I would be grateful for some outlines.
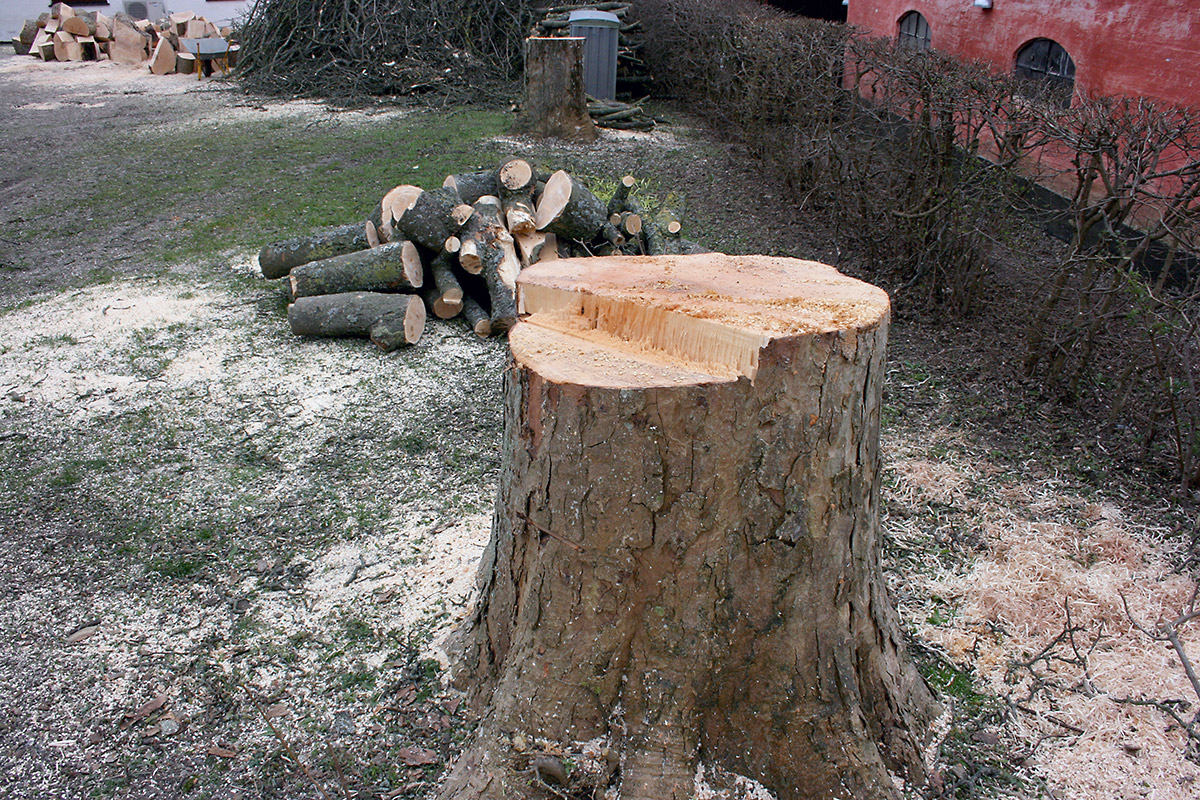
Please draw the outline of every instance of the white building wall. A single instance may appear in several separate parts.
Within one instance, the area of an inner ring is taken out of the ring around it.
[[[191,11],[210,20],[219,26],[227,24],[252,6],[254,0],[165,0],[169,12]],[[49,9],[51,3],[46,0],[0,0],[0,36],[5,44],[18,34],[25,19],[33,19]],[[86,11],[99,11],[110,16],[124,9],[122,0],[110,0],[106,2],[90,3],[82,2],[72,3],[68,1],[68,5]]]

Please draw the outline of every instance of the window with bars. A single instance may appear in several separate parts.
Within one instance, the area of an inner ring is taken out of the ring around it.
[[[1015,72],[1016,77],[1025,81],[1031,95],[1043,97],[1064,107],[1069,107],[1074,87],[1076,67],[1068,52],[1058,43],[1050,39],[1038,38],[1029,42],[1019,50],[1016,57]]]
[[[926,19],[918,11],[910,11],[900,18],[897,43],[902,46],[906,46],[921,50],[928,50],[931,46],[931,29]]]

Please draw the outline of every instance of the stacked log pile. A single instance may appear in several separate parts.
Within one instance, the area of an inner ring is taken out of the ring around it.
[[[570,35],[570,12],[581,10],[604,11],[613,14],[619,18],[617,65],[617,94],[621,97],[644,97],[653,79],[642,57],[643,44],[641,23],[635,18],[633,4],[627,1],[559,5],[541,9],[542,18],[533,28],[530,35],[540,37],[564,37]],[[606,125],[598,109],[592,113],[594,121],[602,127],[617,127],[613,125]],[[625,117],[615,121],[627,122],[629,118]],[[652,128],[654,120],[647,118]]]
[[[504,335],[519,319],[514,286],[520,270],[532,264],[559,258],[604,255],[656,255],[707,252],[704,248],[681,238],[681,220],[668,208],[654,208],[652,214],[633,193],[638,181],[632,176],[623,176],[609,200],[601,200],[587,185],[564,170],[548,172],[521,158],[508,158],[492,169],[447,176],[441,187],[426,189],[405,183],[387,192],[367,220],[264,246],[257,256],[264,278],[282,281],[291,300],[287,319],[294,334],[317,336],[366,336],[385,352],[419,341],[428,313],[442,319],[462,318],[477,336]]]
[[[661,119],[650,114],[641,106],[642,100],[630,103],[613,100],[601,100],[588,97],[588,113],[596,126],[619,130],[626,130],[651,131]]]
[[[106,61],[134,65],[147,64],[153,74],[193,73],[197,65],[196,54],[188,52],[181,39],[229,38],[233,32],[228,27],[220,28],[203,17],[190,12],[177,12],[156,21],[138,20],[120,12],[110,17],[98,11],[77,10],[65,3],[57,3],[37,18],[25,20],[22,30],[12,43],[17,55],[31,55],[46,61]],[[229,44],[229,66],[236,60],[238,44]]]

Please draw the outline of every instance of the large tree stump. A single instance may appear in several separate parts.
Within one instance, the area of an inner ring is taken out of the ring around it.
[[[781,799],[895,797],[892,773],[923,782],[922,738],[935,702],[906,655],[877,556],[878,425],[889,302],[885,293],[824,265],[781,258],[708,256],[614,257],[551,261],[525,269],[518,280],[525,319],[510,332],[512,364],[506,375],[506,422],[502,476],[491,541],[483,558],[478,609],[452,649],[460,666],[454,677],[481,715],[481,724],[441,790],[441,799],[548,797],[543,781],[571,797],[614,786],[620,800],[690,799],[699,763],[758,780]]]
[[[584,38],[546,38],[532,37],[525,41],[525,89],[521,111],[512,128],[514,133],[581,142],[591,142],[597,139],[598,133],[588,111],[584,82],[583,54]]]

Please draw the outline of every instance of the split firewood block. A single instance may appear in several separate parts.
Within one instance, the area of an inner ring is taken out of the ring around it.
[[[82,56],[84,60],[101,60],[104,55],[100,49],[99,44],[93,36],[84,36],[82,37],[77,37],[77,41],[82,50]]]
[[[46,60],[54,60],[53,47],[53,35],[49,33],[44,29],[39,29],[35,35],[30,47],[30,53],[36,57]],[[48,55],[48,59],[46,48],[49,44]]]
[[[59,61],[83,61],[83,48],[72,34],[60,29],[53,36],[53,46],[55,59]]]
[[[363,250],[370,246],[362,223],[334,227],[309,235],[268,244],[261,249],[258,258],[260,270],[266,279],[275,279],[286,276],[293,268],[309,262]]]
[[[84,13],[67,18],[61,21],[60,29],[78,37],[87,36],[94,36],[96,29],[95,19],[94,15]]]
[[[176,34],[182,36],[186,35],[187,23],[196,18],[196,13],[189,11],[182,11],[169,14],[168,19],[174,28]]]
[[[109,54],[113,61],[119,63],[139,65],[150,57],[150,37],[136,26],[127,15],[119,14],[114,19],[114,26],[112,32],[113,39]]]
[[[306,336],[366,336],[384,352],[419,342],[426,320],[425,306],[421,298],[414,294],[387,294],[364,292],[348,293],[299,298],[288,307],[288,322],[294,334]]]
[[[194,18],[187,21],[183,31],[180,35],[186,38],[205,38],[208,34],[208,26],[207,21],[199,18]]]
[[[154,75],[164,75],[176,72],[177,61],[175,49],[166,37],[161,37],[154,48],[149,69]]]
[[[288,275],[292,298],[352,292],[414,291],[422,286],[424,271],[419,252],[413,243],[406,241],[397,241],[295,266]]]
[[[522,272],[518,286],[525,318],[509,332],[511,359],[506,378],[504,455],[492,535],[477,583],[484,593],[456,643],[455,681],[481,719],[437,797],[528,797],[529,770],[516,768],[515,731],[528,741],[573,742],[601,737],[619,758],[622,798],[691,798],[702,761],[757,778],[777,798],[898,798],[892,772],[922,785],[928,725],[941,711],[905,650],[904,636],[881,569],[878,519],[879,433],[889,302],[886,293],[821,264],[781,258],[715,255],[593,258],[538,264]]]

